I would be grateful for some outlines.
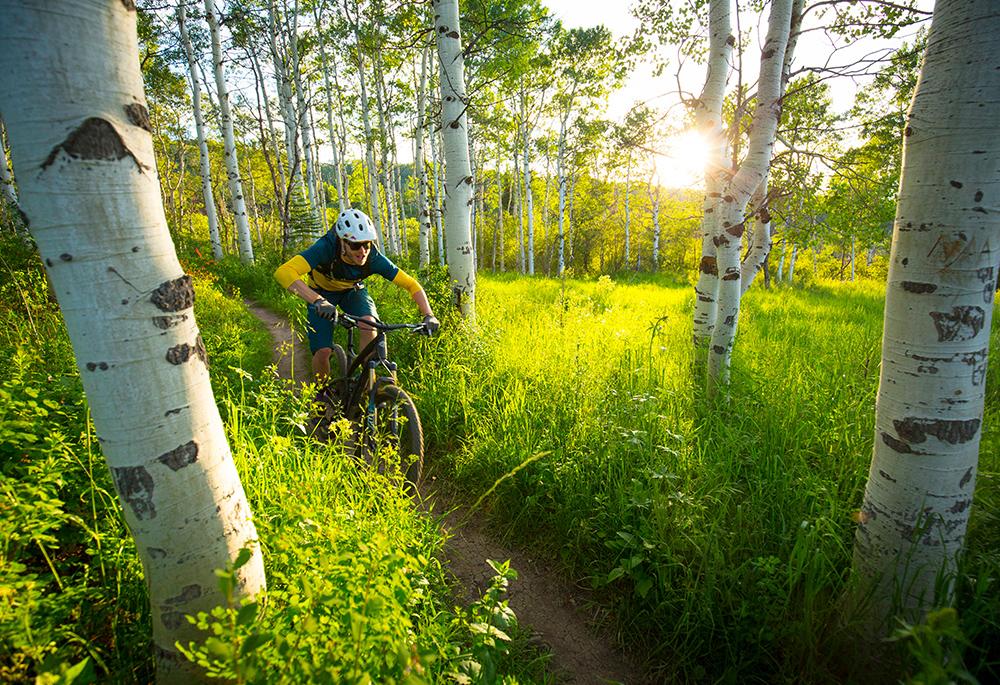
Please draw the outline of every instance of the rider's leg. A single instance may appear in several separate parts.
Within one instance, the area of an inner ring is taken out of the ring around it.
[[[378,316],[377,309],[366,288],[362,284],[348,292],[341,301],[340,306],[348,313],[359,318],[363,322],[371,322],[377,320]],[[376,330],[372,327],[360,322],[359,327],[359,350],[362,349],[376,337]]]
[[[360,349],[364,349],[376,336],[376,330],[372,327],[360,322],[359,327]],[[375,318],[372,316],[365,316],[361,318],[361,322],[374,322]]]
[[[330,359],[332,352],[331,347],[325,347],[315,351],[312,358],[312,365],[315,379],[321,383],[329,377],[330,373]]]

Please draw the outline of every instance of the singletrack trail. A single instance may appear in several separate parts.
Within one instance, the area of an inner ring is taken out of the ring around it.
[[[508,548],[490,537],[474,512],[470,515],[442,489],[425,483],[422,489],[422,509],[440,519],[447,536],[445,548],[447,566],[458,582],[457,601],[470,602],[481,596],[492,580],[492,570],[485,560],[509,561],[519,576],[509,584],[508,601],[522,627],[527,627],[552,653],[550,668],[560,683],[579,685],[600,685],[610,683],[637,685],[647,682],[640,672],[609,641],[600,637],[591,626],[595,617],[586,615],[581,592],[545,568],[543,560],[536,562],[521,550]],[[282,317],[251,302],[246,302],[249,310],[269,328],[274,344],[274,358],[280,377],[294,379],[303,383],[311,379],[311,366],[307,347],[297,340]]]

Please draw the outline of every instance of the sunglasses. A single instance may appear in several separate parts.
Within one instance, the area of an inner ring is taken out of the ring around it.
[[[348,248],[353,251],[358,251],[362,249],[371,250],[373,244],[369,241],[357,242],[347,240],[345,241]]]

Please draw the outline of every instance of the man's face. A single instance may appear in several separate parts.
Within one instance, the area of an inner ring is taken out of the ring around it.
[[[344,261],[350,264],[360,266],[365,264],[370,254],[372,245],[370,241],[353,242],[355,241],[342,240],[342,254]]]

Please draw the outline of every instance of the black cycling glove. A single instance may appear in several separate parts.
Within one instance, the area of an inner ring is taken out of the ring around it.
[[[423,318],[424,329],[423,334],[430,336],[434,334],[439,329],[440,323],[436,317],[432,315],[428,315]]]
[[[316,312],[319,317],[334,323],[337,322],[338,315],[336,306],[331,304],[323,298],[319,298],[313,302]]]

